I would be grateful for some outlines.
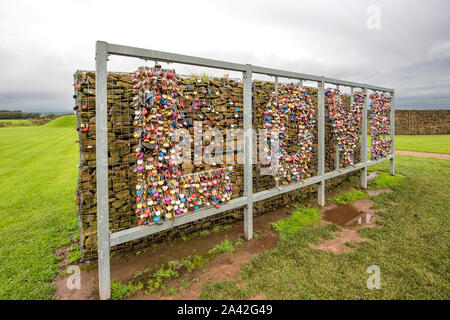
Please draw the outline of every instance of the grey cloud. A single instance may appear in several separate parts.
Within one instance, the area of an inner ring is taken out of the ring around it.
[[[125,6],[122,1],[91,1],[48,2],[17,1],[1,3],[0,9],[0,108],[16,107],[26,111],[70,111],[72,106],[72,73],[78,69],[93,69],[95,39],[161,50],[278,68],[395,88],[397,108],[450,108],[450,36],[450,1],[350,1],[226,1],[168,2],[128,1]],[[381,30],[367,30],[367,7],[371,4],[381,7]],[[110,70],[129,71],[143,63],[142,61],[111,58]],[[179,66],[180,73],[197,72],[198,68]],[[219,70],[210,73],[220,75],[228,72]]]

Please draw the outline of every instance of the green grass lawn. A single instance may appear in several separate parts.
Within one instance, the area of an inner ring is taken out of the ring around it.
[[[435,153],[450,154],[450,135],[395,135],[395,150],[402,150]],[[371,145],[371,140],[368,136],[367,143],[369,149]],[[385,138],[389,139],[389,135]]]
[[[435,153],[450,154],[450,135],[400,135],[395,137],[395,146],[396,150],[404,150]]]
[[[406,176],[398,182],[389,184],[395,192],[383,194],[374,198],[376,208],[385,208],[385,212],[380,212],[382,228],[362,228],[361,233],[370,241],[352,245],[356,250],[338,255],[310,248],[311,243],[317,243],[323,238],[331,238],[334,231],[338,229],[336,225],[319,226],[301,229],[291,235],[282,233],[277,247],[270,251],[260,254],[244,266],[238,280],[213,281],[203,288],[201,297],[207,299],[245,299],[262,294],[268,299],[450,299],[450,254],[448,247],[450,240],[450,161],[446,160],[397,156],[397,173]],[[369,276],[366,269],[373,264],[379,266],[381,273],[381,290],[368,290],[365,282]],[[388,173],[388,161],[371,168]]]
[[[76,125],[76,116],[74,115],[66,115],[59,117],[44,125],[45,127],[52,128],[69,127],[74,128]]]
[[[51,299],[54,291],[51,282],[58,272],[57,259],[53,252],[62,245],[70,243],[69,235],[78,236],[74,204],[74,195],[77,177],[78,147],[76,143],[77,133],[73,128],[74,116],[69,116],[70,127],[32,127],[0,128],[0,287],[0,299]]]
[[[310,249],[309,244],[323,237],[330,237],[335,227],[323,227],[309,228],[295,232],[279,223],[279,231],[290,230],[281,239],[277,249],[260,255],[245,267],[238,282],[226,281],[212,284],[201,293],[203,298],[247,298],[262,292],[269,298],[354,298],[358,296],[369,298],[449,298],[449,257],[448,253],[449,233],[449,161],[397,156],[397,172],[406,176],[399,186],[394,186],[395,192],[376,197],[376,206],[388,208],[383,214],[383,228],[378,230],[363,230],[364,235],[373,241],[356,245],[356,251],[338,256]],[[70,237],[77,237],[77,226],[73,199],[76,186],[78,157],[74,116],[63,116],[44,126],[32,127],[0,128],[0,299],[52,299],[54,291],[52,281],[58,272],[58,260],[54,253],[57,248],[71,243]],[[371,264],[379,264],[382,274],[382,290],[369,292],[365,287],[366,269]],[[294,216],[290,220],[301,225],[308,225],[316,221],[312,211],[309,217]],[[388,162],[376,167],[387,172]],[[413,218],[413,213],[417,213],[421,218]]]

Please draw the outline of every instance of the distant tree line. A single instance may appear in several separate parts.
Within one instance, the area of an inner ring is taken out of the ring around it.
[[[58,115],[52,114],[47,114],[35,113],[31,113],[23,112],[19,110],[14,111],[6,110],[0,110],[0,119],[40,119],[41,117],[50,118],[54,118],[58,117]]]

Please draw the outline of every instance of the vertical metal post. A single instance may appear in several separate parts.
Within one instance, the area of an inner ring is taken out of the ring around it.
[[[252,155],[253,147],[252,108],[252,69],[251,65],[248,65],[248,69],[243,74],[243,111],[244,115],[243,117],[244,125],[243,123],[244,135],[244,196],[247,197],[247,204],[244,208],[244,236],[246,240],[251,240],[253,237],[253,163],[253,159]]]
[[[336,142],[335,145],[335,168],[337,171],[340,167],[339,150],[339,142]],[[336,85],[336,89],[339,90],[340,90],[340,86],[338,85]]]
[[[110,244],[109,221],[108,192],[108,161],[107,106],[107,70],[108,44],[105,42],[97,41],[96,46],[96,175],[97,197],[97,226],[98,248],[98,265],[99,293],[102,300],[111,298],[110,283]]]
[[[318,187],[318,206],[325,206],[325,182],[324,177],[325,169],[324,171],[325,155],[325,112],[324,89],[325,82],[322,80],[318,82],[318,175],[322,179]]]
[[[354,96],[353,98],[354,92],[354,88],[352,85],[350,88],[350,110],[351,108],[351,107],[354,102]],[[355,163],[355,150],[352,150],[352,161],[354,165]]]
[[[390,123],[390,137],[392,141],[391,150],[392,157],[390,160],[390,174],[393,175],[395,174],[395,142],[394,144],[395,136],[395,97],[394,90],[391,94],[392,99],[391,102]]]
[[[275,88],[276,100],[276,104],[278,104],[278,76],[275,76]],[[278,189],[279,185],[279,180],[277,176],[276,178],[276,186]],[[279,159],[278,160],[279,162]]]
[[[368,93],[367,87],[362,90],[366,94],[366,98],[365,101],[363,105],[362,113],[361,126],[361,162],[365,165],[362,169],[361,176],[361,188],[367,189],[367,165],[366,167],[367,159],[367,116],[368,108],[370,100]]]

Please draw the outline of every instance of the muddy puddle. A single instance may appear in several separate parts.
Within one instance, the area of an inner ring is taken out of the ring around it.
[[[334,223],[342,227],[347,228],[356,227],[374,223],[373,222],[373,217],[372,213],[364,211],[354,207],[353,205],[336,205],[336,206],[323,213],[323,220]]]
[[[367,227],[372,228],[379,227],[375,220],[381,217],[371,208],[374,203],[371,199],[361,199],[350,205],[338,205],[334,204],[321,208],[322,218],[325,223],[330,222],[338,225],[343,229],[336,233],[334,239],[323,239],[320,243],[312,245],[313,248],[336,254],[341,254],[355,249],[347,245],[349,243],[358,243],[367,241],[358,231],[358,227]]]

